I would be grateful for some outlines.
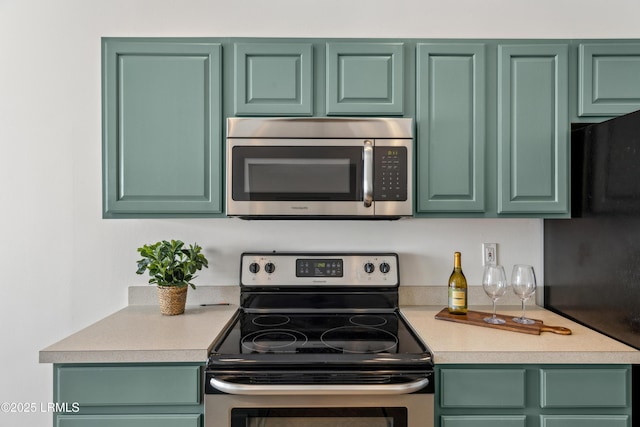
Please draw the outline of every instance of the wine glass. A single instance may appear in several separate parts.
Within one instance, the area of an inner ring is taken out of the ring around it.
[[[499,265],[487,265],[484,269],[482,283],[484,291],[491,299],[493,303],[493,316],[484,318],[484,321],[491,324],[504,324],[506,320],[496,317],[496,301],[506,293],[507,283],[505,272],[503,266]]]
[[[533,266],[521,264],[516,264],[513,269],[511,279],[511,284],[514,292],[522,301],[522,313],[521,317],[512,318],[514,322],[522,324],[534,324],[534,321],[525,317],[525,313],[526,301],[536,292],[536,280]]]

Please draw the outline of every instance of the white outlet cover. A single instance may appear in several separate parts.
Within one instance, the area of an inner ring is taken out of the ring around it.
[[[497,265],[497,243],[483,243],[482,248],[482,266],[491,265]]]

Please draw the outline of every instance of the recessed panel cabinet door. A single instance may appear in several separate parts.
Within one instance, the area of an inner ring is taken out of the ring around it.
[[[211,216],[222,212],[220,79],[221,75],[220,44],[160,40],[147,42],[116,39],[103,39],[103,217]]]
[[[485,118],[486,103],[485,94],[485,47],[481,44],[419,44],[417,54],[417,166],[417,212],[483,212],[485,207]]]
[[[630,417],[627,415],[542,415],[540,418],[540,426],[543,427],[630,427]]]
[[[54,417],[56,427],[200,427],[202,423],[200,414],[163,414],[159,415],[141,414],[139,415],[58,415]]]
[[[624,408],[628,406],[630,399],[630,372],[627,367],[623,366],[618,368],[588,369],[564,369],[560,368],[544,369],[540,370],[541,392],[540,407],[545,408],[559,408],[563,407],[574,408]]]
[[[54,394],[57,402],[76,402],[83,407],[130,405],[163,406],[199,405],[201,399],[199,383],[200,379],[200,365],[158,365],[152,366],[120,364],[116,366],[78,366],[62,364],[56,366],[54,374],[55,381]],[[100,388],[94,385],[100,383]]]
[[[440,427],[526,427],[526,415],[467,415],[465,416],[442,416]]]
[[[615,116],[628,113],[640,109],[640,44],[581,44],[579,49],[579,116]]]
[[[568,176],[569,149],[568,90],[568,50],[566,45],[500,45],[498,53],[498,214],[569,214]]]
[[[235,98],[235,115],[312,115],[313,66],[312,45],[305,43],[237,43],[235,47],[235,67],[236,71]]]
[[[404,87],[403,72],[404,68],[403,43],[327,43],[327,115],[371,115],[375,114],[388,115],[402,115],[404,111]]]
[[[481,368],[475,369],[459,369],[446,367],[440,370],[440,399],[439,403],[442,408],[522,408],[526,407],[526,385],[527,377],[525,368],[502,369],[504,368],[490,369]]]

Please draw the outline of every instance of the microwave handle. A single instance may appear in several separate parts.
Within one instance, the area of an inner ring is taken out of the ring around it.
[[[363,196],[364,206],[367,208],[371,207],[373,200],[373,142],[370,140],[364,140],[363,157]]]

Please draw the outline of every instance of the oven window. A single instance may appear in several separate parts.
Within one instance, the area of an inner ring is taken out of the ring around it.
[[[274,408],[270,409],[260,408],[238,408],[232,409],[232,418],[231,427],[407,427],[407,408],[360,407],[358,408]]]
[[[355,146],[308,146],[236,146],[232,152],[232,198],[237,201],[357,201],[362,199],[362,171],[362,148]]]

